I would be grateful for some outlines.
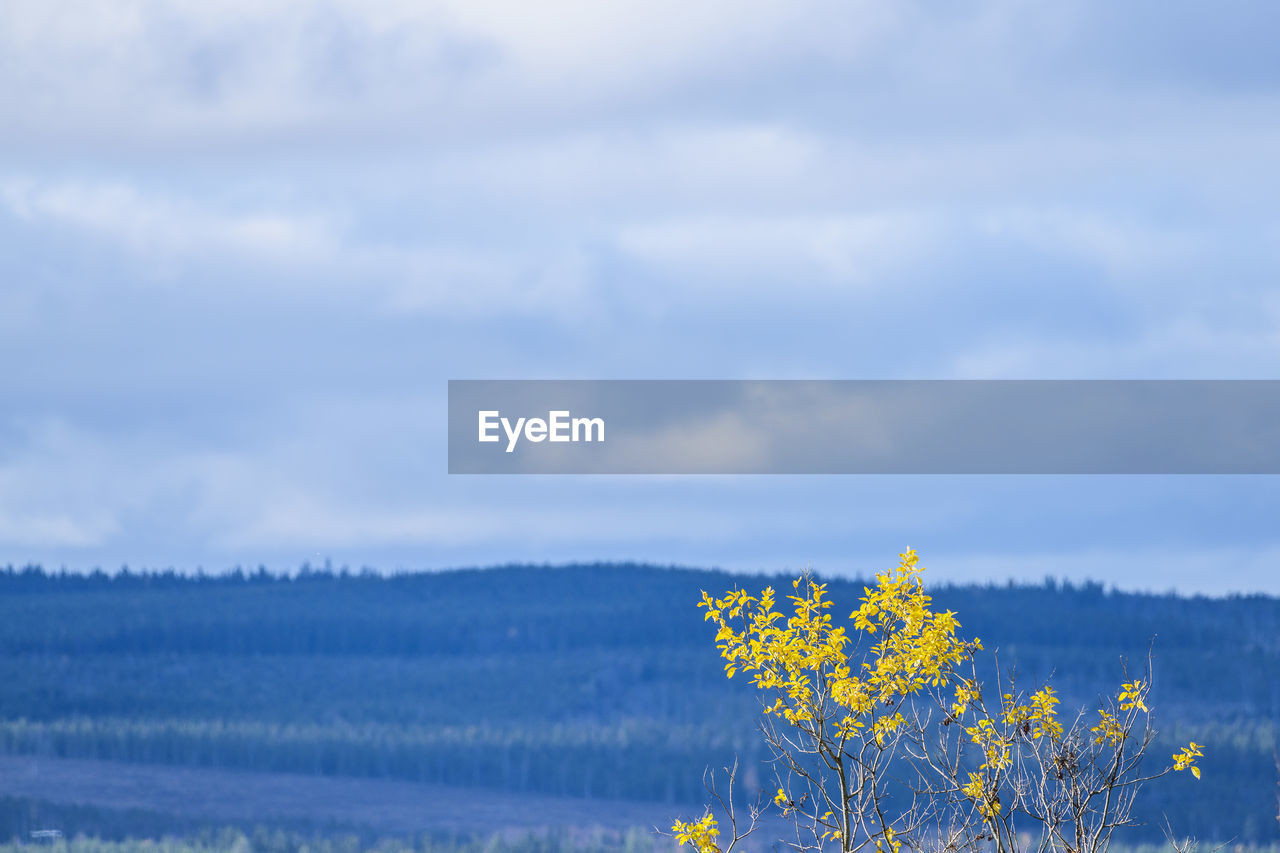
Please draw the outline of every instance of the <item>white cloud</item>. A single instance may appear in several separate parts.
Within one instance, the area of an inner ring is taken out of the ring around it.
[[[56,513],[42,514],[11,513],[0,511],[0,546],[8,548],[89,548],[105,544],[113,534],[118,532],[118,525],[108,512],[100,512],[77,516]]]
[[[1074,210],[1051,206],[1041,206],[1036,208],[996,209],[982,215],[977,225],[982,233],[1000,239],[1011,239],[1033,247],[1072,254],[1100,266],[1119,286],[1147,281],[1154,275],[1164,276],[1186,269],[1189,263],[1203,263],[1214,247],[1209,243],[1219,235],[1207,232],[1203,223],[1159,226],[1132,214],[1093,209]]]
[[[453,315],[550,313],[571,316],[579,311],[587,285],[586,260],[574,244],[537,246],[532,252],[509,247],[454,242],[428,234],[408,245],[361,237],[344,224],[350,216],[236,205],[203,197],[144,190],[130,183],[45,182],[13,177],[0,185],[0,206],[25,224],[73,230],[68,242],[99,241],[117,247],[164,282],[227,289],[272,290],[306,299],[318,295],[318,289],[360,298],[362,310]],[[89,289],[112,285],[95,278],[78,284]],[[19,310],[25,305],[16,292],[9,297]],[[225,274],[210,281],[209,270]]]
[[[571,506],[538,509],[475,504],[464,507],[432,505],[380,509],[339,501],[322,503],[298,494],[293,501],[275,502],[250,523],[227,531],[216,539],[218,546],[231,551],[324,549],[398,549],[533,548],[629,547],[659,538],[690,542],[731,538],[745,533],[746,522],[716,512],[667,507],[597,508],[573,502]]]
[[[474,205],[476,197],[496,209],[528,209],[576,218],[616,220],[644,211],[784,205],[794,209],[828,205],[847,188],[848,160],[868,161],[844,140],[834,140],[796,126],[773,123],[708,121],[704,119],[676,121],[656,126],[525,135],[435,152],[413,164],[413,172],[424,175],[426,187]]]
[[[1209,323],[1189,312],[1177,312],[1160,322],[1152,322],[1123,337],[1092,337],[1086,340],[1070,336],[1021,335],[991,338],[969,349],[953,353],[941,374],[949,378],[983,379],[1273,379],[1280,370],[1280,324],[1273,321],[1254,326],[1255,317],[1239,318],[1249,327],[1229,328]]]
[[[4,429],[0,436],[0,547],[17,548],[52,547],[88,547],[102,545],[119,530],[118,502],[100,500],[97,478],[109,454],[99,443],[91,442],[61,421],[47,419],[37,422],[14,420],[0,423]]]
[[[787,3],[770,0],[734,4],[721,0],[692,6],[667,0],[602,4],[572,0],[533,5],[502,0],[464,0],[426,4],[387,0],[341,0],[329,3],[177,3],[128,0],[107,9],[96,4],[18,0],[5,6],[0,37],[8,78],[1,101],[16,127],[37,138],[59,129],[98,129],[111,138],[165,137],[189,140],[235,132],[270,133],[329,127],[357,116],[370,128],[430,123],[434,114],[466,125],[537,121],[537,112],[608,108],[619,99],[631,101],[678,90],[692,78],[740,75],[742,67],[854,53],[885,26],[886,10],[873,4]],[[815,15],[827,19],[826,27],[812,28]]]
[[[164,258],[196,255],[201,262],[209,258],[246,255],[281,261],[324,261],[335,238],[334,228],[321,217],[259,211],[242,212],[217,210],[191,201],[148,194],[127,183],[38,183],[28,180],[11,179],[0,186],[0,199],[14,216],[29,222],[47,222],[75,227],[95,236],[118,242],[141,255]]]
[[[63,0],[11,0],[0,13],[0,105],[7,118],[5,145],[86,151],[141,148],[184,153],[203,150],[242,152],[248,139],[268,148],[391,147],[595,126],[660,125],[682,120],[789,120],[813,126],[851,128],[861,136],[894,139],[956,127],[992,140],[1041,126],[1155,124],[1211,103],[1216,93],[1195,84],[1236,59],[1222,48],[1161,83],[1134,67],[1132,47],[1098,36],[1100,27],[1149,39],[1140,8],[1117,16],[1107,4],[1079,4],[1067,10],[990,0],[947,12],[923,3],[892,4],[827,0],[680,3],[675,0],[556,0],[535,4],[498,0],[353,0],[213,3],[125,0],[107,5]],[[1134,110],[1133,95],[1166,97],[1163,108]],[[1174,55],[1172,39],[1155,53]],[[1249,20],[1233,22],[1247,38]],[[1262,50],[1255,34],[1245,50]]]
[[[683,219],[623,227],[617,239],[622,250],[669,273],[679,274],[690,288],[728,286],[737,291],[763,279],[796,291],[834,286],[883,287],[892,268],[907,260],[934,236],[932,224],[922,215],[886,213],[857,216],[761,217]]]
[[[0,360],[24,369],[0,372],[5,414],[22,422],[9,442],[0,434],[0,547],[67,546],[81,553],[176,559],[235,546],[249,558],[330,544],[358,552],[400,542],[400,555],[450,541],[458,554],[599,555],[613,543],[649,556],[756,565],[821,556],[835,564],[845,531],[944,527],[972,506],[962,488],[930,506],[905,489],[888,498],[850,487],[695,490],[685,483],[658,490],[463,484],[439,475],[440,443],[415,431],[440,408],[372,404],[363,392],[400,399],[455,375],[806,376],[1272,376],[1280,365],[1280,303],[1273,291],[1280,114],[1268,27],[1210,12],[1171,11],[1172,35],[1208,32],[1218,47],[1187,62],[1145,26],[1146,10],[1086,3],[1058,7],[990,0],[960,8],[815,0],[552,2],[357,0],[256,2],[11,0],[0,7],[0,158]],[[1025,504],[1026,495],[981,505],[966,530]],[[299,402],[320,387],[335,398],[311,410]],[[1161,507],[1153,505],[1145,537],[1160,539]]]

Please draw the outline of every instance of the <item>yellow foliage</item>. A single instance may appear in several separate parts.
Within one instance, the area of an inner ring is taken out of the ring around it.
[[[1144,712],[1149,711],[1144,702],[1146,691],[1143,681],[1134,681],[1122,684],[1122,688],[1117,697],[1120,709],[1126,711],[1137,708]]]
[[[1057,717],[1056,707],[1060,702],[1051,687],[1045,686],[1031,695],[1028,704],[1019,704],[1011,693],[1003,696],[1003,718],[1005,725],[1016,731],[1020,729],[1026,735],[1035,740],[1047,736],[1053,741],[1058,741],[1062,736],[1063,728]]]
[[[878,838],[876,841],[876,850],[885,853],[886,850],[892,853],[898,853],[902,846],[902,842],[897,836],[897,834],[892,827],[885,827],[882,839]]]
[[[930,609],[931,598],[924,593],[918,556],[908,549],[896,570],[877,574],[875,588],[866,587],[859,608],[850,614],[854,631],[877,639],[860,663],[849,658],[853,643],[846,628],[833,624],[826,586],[807,578],[797,579],[787,612],[776,609],[776,591],[766,587],[757,598],[742,590],[732,590],[719,599],[703,592],[704,618],[717,624],[716,642],[730,678],[738,672],[750,673],[755,687],[775,694],[766,711],[797,725],[829,717],[828,701],[844,709],[834,723],[841,737],[852,737],[870,724],[874,740],[883,746],[904,722],[893,710],[904,698],[947,682],[955,666],[968,657],[969,648],[982,648],[976,639],[967,644],[955,636],[960,623],[950,611],[938,613]]]
[[[1032,736],[1037,738],[1047,735],[1056,742],[1062,735],[1063,728],[1056,715],[1056,707],[1060,702],[1051,687],[1047,686],[1034,693],[1031,698],[1031,712],[1028,719],[1033,724]]]
[[[1199,767],[1195,766],[1196,759],[1203,757],[1201,745],[1192,741],[1178,753],[1173,754],[1174,764],[1174,770],[1179,771],[1189,768],[1196,779],[1200,779],[1201,775]]]
[[[712,814],[708,812],[701,819],[691,822],[676,821],[671,828],[679,845],[688,844],[700,853],[720,853],[720,849],[715,840],[719,834],[717,823]]]
[[[993,789],[988,786],[982,776],[976,773],[969,773],[969,783],[961,787],[961,792],[974,801],[981,816],[989,822],[1001,813],[1001,804]]]
[[[1002,811],[1000,791],[1011,792],[1009,813],[1017,809],[1019,776],[1036,763],[1023,760],[1027,754],[1038,756],[1044,767],[1064,749],[1064,727],[1058,716],[1059,697],[1046,685],[1028,695],[1011,692],[1003,695],[999,715],[987,710],[974,666],[968,679],[957,671],[982,645],[977,638],[965,642],[956,635],[960,625],[952,611],[933,611],[931,597],[925,594],[917,554],[908,549],[895,569],[877,574],[844,626],[834,623],[826,585],[804,576],[795,580],[781,607],[774,589],[766,586],[757,597],[737,588],[718,598],[704,592],[699,606],[716,626],[715,640],[729,678],[743,672],[765,696],[764,713],[784,719],[837,756],[851,755],[849,740],[881,750],[895,750],[901,734],[918,739],[922,732],[908,730],[907,710],[914,722],[921,720],[914,697],[924,693],[939,704],[942,726],[957,724],[983,758],[963,786],[952,776],[949,793],[959,788],[991,830],[1010,817]],[[1114,703],[1099,709],[1099,722],[1091,728],[1094,746],[1121,748],[1128,738],[1137,712],[1147,713],[1148,683],[1136,680],[1122,683]],[[772,800],[784,815],[805,814],[826,831],[820,837],[852,847],[828,812],[820,816],[815,804],[795,803],[781,786]],[[702,853],[718,853],[716,824],[709,813],[697,822],[675,824],[676,839]],[[898,853],[903,843],[892,827],[867,823],[861,828],[878,853]],[[1193,742],[1174,756],[1174,771],[1188,769],[1199,779],[1201,746]],[[852,794],[842,790],[843,803],[850,804]],[[842,826],[852,831],[847,812]]]
[[[966,732],[970,737],[970,741],[982,748],[984,759],[981,769],[993,769],[998,770],[1006,768],[1011,765],[1010,744],[1010,739],[997,730],[995,723],[989,718],[978,719],[976,725],[966,728]]]
[[[1095,743],[1101,744],[1106,743],[1116,746],[1126,739],[1128,735],[1113,714],[1104,709],[1099,709],[1100,721],[1097,725],[1091,727],[1090,731],[1096,733]]]
[[[965,679],[960,679],[955,687],[955,700],[950,709],[952,716],[959,720],[965,714],[970,704],[980,698],[980,693],[972,683]]]

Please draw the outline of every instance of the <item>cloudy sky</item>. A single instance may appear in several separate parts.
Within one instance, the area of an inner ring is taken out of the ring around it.
[[[572,2],[337,0],[304,3],[9,0],[0,11],[0,563],[222,570],[239,563],[291,571],[305,559],[391,570],[519,560],[631,559],[776,571],[807,565],[833,573],[881,568],[911,544],[942,579],[1097,578],[1124,588],[1280,592],[1280,485],[1274,477],[449,477],[445,472],[445,380],[453,378],[1275,378],[1280,372],[1280,6],[1266,2],[798,2],[791,0]]]

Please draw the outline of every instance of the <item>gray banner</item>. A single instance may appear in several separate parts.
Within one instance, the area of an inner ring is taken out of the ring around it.
[[[712,380],[450,380],[448,392],[448,455],[451,474],[1273,474],[1280,472],[1280,383],[1276,380],[932,380],[762,381]]]

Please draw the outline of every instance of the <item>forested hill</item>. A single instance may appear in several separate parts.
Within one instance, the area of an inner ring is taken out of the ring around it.
[[[290,578],[261,572],[191,577],[170,573],[50,574],[35,568],[0,570],[0,750],[145,762],[399,778],[580,796],[687,801],[699,800],[701,771],[734,755],[760,758],[752,727],[758,707],[743,680],[725,680],[710,629],[695,606],[703,589],[790,587],[790,579],[625,564],[556,566],[515,566],[388,576],[306,570]],[[1027,684],[1052,677],[1068,708],[1114,690],[1125,670],[1141,671],[1150,649],[1154,659],[1153,710],[1167,744],[1190,737],[1207,744],[1203,781],[1169,778],[1144,792],[1150,839],[1163,811],[1202,839],[1280,839],[1275,818],[1276,770],[1272,755],[1280,712],[1280,599],[1259,596],[1213,599],[1109,592],[1100,585],[1043,584],[932,587],[936,605],[957,612],[964,635],[975,635]],[[831,580],[829,589],[841,616],[857,605],[862,582]]]

